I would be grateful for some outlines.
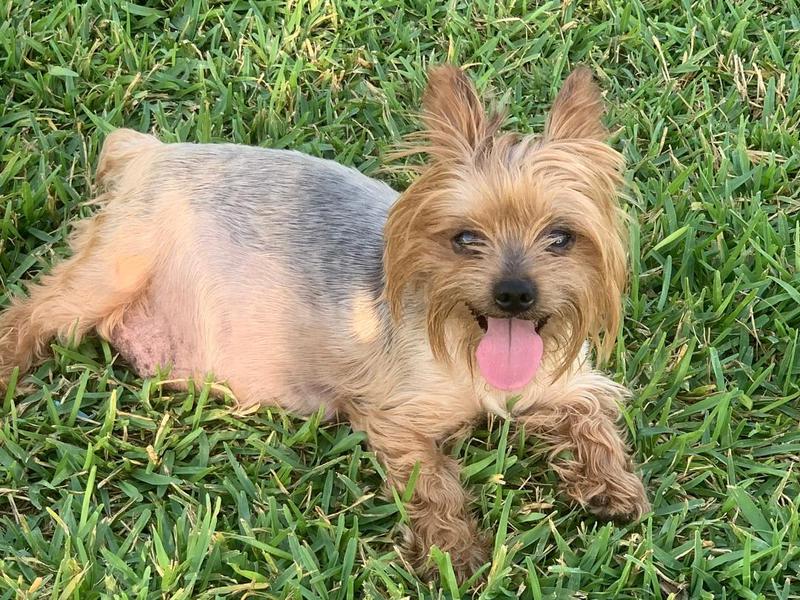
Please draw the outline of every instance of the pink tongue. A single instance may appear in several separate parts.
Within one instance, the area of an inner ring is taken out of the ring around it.
[[[501,390],[510,391],[521,389],[529,383],[539,369],[543,353],[543,343],[532,322],[520,319],[502,319],[487,317],[488,329],[479,344],[476,352],[477,364],[482,375],[490,385]]]

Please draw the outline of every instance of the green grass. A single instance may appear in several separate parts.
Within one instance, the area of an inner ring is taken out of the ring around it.
[[[609,100],[616,144],[629,160],[632,274],[626,321],[611,369],[636,392],[624,418],[655,509],[642,523],[621,526],[601,523],[564,503],[538,444],[515,436],[509,422],[493,421],[451,449],[465,464],[464,476],[483,526],[494,534],[494,555],[485,584],[456,586],[441,555],[441,587],[420,582],[395,554],[404,517],[402,502],[381,495],[382,470],[359,433],[314,418],[304,422],[270,409],[239,419],[201,385],[192,393],[174,394],[130,374],[107,345],[91,339],[78,348],[53,346],[53,358],[28,378],[33,391],[0,397],[0,598],[270,598],[800,598],[800,348],[800,7],[797,2],[619,0],[579,3],[359,0],[289,2],[173,0],[138,4],[114,0],[6,0],[0,7],[0,303],[24,290],[24,283],[63,255],[70,221],[88,213],[92,171],[105,134],[119,125],[156,133],[164,140],[225,141],[294,148],[344,162],[403,186],[403,175],[380,175],[383,154],[411,129],[428,62],[450,60],[469,67],[481,90],[506,102],[511,127],[538,132],[553,94],[572,64],[584,61],[595,69]]]

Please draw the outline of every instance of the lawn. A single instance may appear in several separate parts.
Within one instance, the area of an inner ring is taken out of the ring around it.
[[[92,338],[77,348],[54,344],[52,358],[26,379],[29,388],[0,398],[0,599],[23,598],[490,598],[800,598],[800,221],[800,7],[797,2],[612,0],[580,3],[361,0],[272,2],[7,0],[0,7],[0,304],[64,254],[71,220],[91,213],[92,174],[104,136],[119,125],[156,133],[163,141],[227,141],[294,149],[344,162],[403,188],[408,176],[386,169],[385,154],[414,127],[427,64],[449,60],[467,67],[482,92],[507,104],[509,127],[540,132],[548,104],[572,64],[589,64],[606,93],[615,144],[628,158],[631,274],[625,321],[610,370],[635,391],[624,420],[652,500],[654,511],[637,524],[602,523],[565,503],[539,445],[514,434],[514,425],[496,418],[453,447],[483,526],[494,535],[493,558],[480,579],[458,587],[441,555],[439,584],[424,583],[405,567],[396,550],[405,516],[401,500],[382,494],[383,471],[358,432],[314,418],[304,422],[268,408],[244,418],[230,415],[230,401],[211,397],[201,381],[191,393],[170,393],[157,380],[136,379],[108,345]]]

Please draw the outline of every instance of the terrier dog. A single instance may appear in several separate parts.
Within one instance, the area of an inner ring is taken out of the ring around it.
[[[390,483],[402,491],[414,469],[419,469],[408,511],[411,520],[408,555],[422,569],[433,544],[450,553],[457,574],[465,577],[484,561],[484,547],[454,460],[439,447],[489,411],[514,419],[545,442],[568,497],[604,518],[638,518],[650,509],[616,422],[625,389],[594,369],[588,355],[590,344],[600,357],[608,355],[618,333],[626,271],[625,241],[618,199],[623,159],[607,142],[601,97],[589,70],[579,67],[562,85],[540,138],[500,132],[502,116],[486,112],[471,81],[455,66],[432,68],[423,102],[423,128],[412,145],[427,158],[416,179],[403,194],[340,164],[295,152],[224,144],[168,144],[124,128],[109,135],[102,149],[96,176],[101,210],[78,224],[72,242],[73,254],[30,287],[28,299],[15,299],[0,317],[0,380],[6,380],[16,365],[23,372],[45,357],[48,340],[56,336],[77,340],[94,329],[143,377],[169,365],[173,379],[202,378],[210,373],[225,381],[242,407],[268,403],[305,416],[326,407],[368,434],[369,443],[386,468]]]

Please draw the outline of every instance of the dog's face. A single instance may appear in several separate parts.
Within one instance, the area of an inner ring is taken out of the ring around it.
[[[395,316],[400,317],[409,293],[420,295],[427,314],[428,336],[435,355],[442,358],[464,355],[471,365],[474,356],[485,380],[501,390],[521,389],[533,378],[544,354],[557,352],[558,364],[565,369],[576,357],[587,337],[602,351],[610,349],[618,328],[626,268],[621,218],[616,199],[622,165],[621,156],[605,143],[601,97],[588,70],[578,69],[566,80],[549,116],[546,131],[540,139],[499,132],[500,116],[486,114],[470,81],[457,68],[446,66],[432,70],[424,101],[423,151],[429,156],[424,171],[394,205],[386,226],[386,292]],[[448,348],[445,332],[454,324],[459,348]]]

